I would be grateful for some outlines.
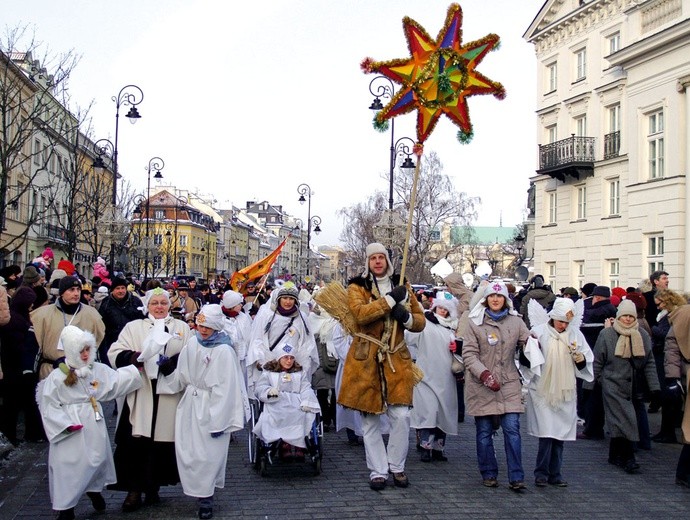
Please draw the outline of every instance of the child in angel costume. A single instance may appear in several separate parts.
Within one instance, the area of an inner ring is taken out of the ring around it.
[[[288,343],[283,343],[278,349],[273,360],[264,364],[262,373],[255,387],[256,397],[265,405],[253,430],[257,437],[267,444],[282,440],[281,449],[283,455],[291,454],[292,446],[298,448],[295,452],[296,456],[303,455],[306,447],[306,439],[309,435],[316,413],[320,413],[320,406],[310,383],[310,378],[295,359],[295,348]]]
[[[106,485],[116,482],[115,470],[108,432],[100,402],[121,397],[140,388],[142,383],[138,368],[132,365],[115,370],[95,360],[98,345],[93,334],[68,324],[62,331],[59,342],[64,350],[66,360],[44,380],[38,385],[36,397],[47,437],[50,442],[49,457],[49,488],[53,509],[59,511],[58,520],[73,520],[74,508],[85,491],[97,511],[105,511],[106,504],[101,492]]]
[[[565,488],[567,484],[561,473],[563,458],[564,441],[576,440],[577,408],[576,378],[593,382],[593,353],[580,330],[583,313],[582,299],[575,303],[568,298],[558,298],[548,313],[538,302],[531,300],[528,305],[529,318],[532,325],[531,334],[537,337],[541,353],[531,349],[529,368],[522,371],[529,380],[526,404],[527,430],[529,434],[539,438],[539,446],[534,474],[536,486],[543,487],[549,484]]]

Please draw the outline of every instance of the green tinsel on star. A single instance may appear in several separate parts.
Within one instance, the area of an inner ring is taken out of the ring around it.
[[[438,87],[439,91],[446,93],[450,91],[452,87],[450,79],[449,79],[447,74],[444,70],[444,73],[440,74],[438,78]]]
[[[466,144],[470,143],[473,137],[473,133],[472,129],[471,131],[467,133],[461,130],[457,132],[457,137],[458,141],[462,144]]]
[[[388,120],[380,121],[378,120],[377,115],[379,114],[376,114],[373,119],[372,123],[375,130],[382,133],[386,132],[389,128],[389,124]]]

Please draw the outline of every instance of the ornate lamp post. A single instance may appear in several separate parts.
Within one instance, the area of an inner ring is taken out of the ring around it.
[[[146,167],[147,175],[147,193],[145,205],[146,218],[145,231],[145,238],[147,245],[150,240],[150,191],[151,171],[155,169],[156,171],[154,178],[157,179],[162,179],[163,177],[160,171],[164,168],[164,161],[158,157],[154,157],[149,160],[148,166]],[[146,247],[145,252],[144,279],[148,280],[148,257],[149,249]]]
[[[143,100],[143,91],[136,85],[131,84],[125,86],[119,91],[118,95],[111,98],[116,105],[115,137],[114,144],[106,139],[101,139],[95,143],[97,158],[94,162],[94,168],[103,168],[105,165],[102,159],[103,155],[111,156],[113,168],[113,176],[111,202],[113,208],[117,208],[117,181],[119,176],[118,169],[118,148],[119,126],[119,118],[120,108],[124,106],[131,106],[126,116],[134,124],[141,116],[136,108]],[[110,264],[111,274],[115,270],[115,254],[116,240],[111,241],[111,251]]]
[[[306,273],[308,277],[310,273],[310,260],[311,252],[310,245],[312,226],[314,233],[318,235],[321,231],[320,225],[322,221],[320,217],[311,215],[311,198],[313,193],[311,188],[308,184],[304,183],[298,186],[297,190],[300,195],[298,201],[302,204],[308,202],[307,233],[307,258]]]

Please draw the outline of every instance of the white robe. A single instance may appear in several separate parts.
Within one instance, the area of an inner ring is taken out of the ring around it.
[[[60,370],[54,370],[37,388],[37,399],[47,437],[50,442],[49,459],[49,487],[53,510],[63,510],[75,507],[84,492],[101,492],[105,486],[117,482],[110,442],[105,418],[97,421],[91,401],[89,392],[93,390],[96,401],[106,401],[121,397],[140,388],[143,381],[136,367],[129,366],[115,370],[101,363],[94,363],[91,374],[78,380],[74,386],[64,385],[66,375]],[[66,432],[68,426],[83,424],[83,429],[73,432]],[[103,409],[98,403],[99,412],[103,417]]]
[[[256,385],[256,397],[265,404],[253,431],[257,437],[266,443],[270,443],[280,439],[294,446],[306,448],[305,437],[309,436],[312,425],[315,419],[315,413],[320,412],[320,406],[310,383],[310,378],[303,371],[291,372],[272,372],[264,370]],[[279,390],[279,397],[270,399],[267,394],[270,388],[275,388]]]
[[[533,436],[568,441],[576,440],[577,414],[577,401],[576,392],[573,392],[573,399],[562,402],[554,407],[550,406],[539,391],[541,375],[536,374],[543,372],[543,365],[539,371],[522,368],[529,380],[527,387],[528,392],[525,407],[527,422],[527,433]],[[581,371],[577,369],[574,362],[571,364],[576,377],[588,381],[593,381],[593,354],[583,335],[578,328],[568,332],[569,343],[576,342],[578,351],[585,356],[586,365]],[[549,357],[550,347],[548,324],[543,324],[532,328],[532,332],[537,335],[545,360]],[[562,348],[566,348],[563,344]]]
[[[413,388],[413,406],[410,416],[410,426],[417,429],[426,428],[430,429],[439,428],[447,434],[457,435],[457,418],[458,414],[457,383],[454,375],[451,371],[451,354],[449,348],[450,342],[455,339],[454,331],[428,320],[425,329],[419,333],[404,332],[406,343],[415,345],[417,349],[417,364],[424,374],[423,380]]]
[[[179,473],[184,493],[189,496],[204,498],[212,496],[215,488],[224,488],[227,457],[231,432],[242,429],[244,425],[246,401],[242,390],[243,378],[235,351],[228,344],[221,344],[214,347],[203,347],[198,342],[196,336],[192,336],[180,354],[176,374],[177,380],[184,393],[178,405],[175,420],[175,448]],[[224,432],[218,438],[210,437],[213,432]]]

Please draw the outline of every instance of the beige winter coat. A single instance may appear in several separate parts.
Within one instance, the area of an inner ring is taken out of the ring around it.
[[[507,413],[524,413],[520,375],[514,361],[518,342],[524,346],[530,334],[521,318],[509,314],[497,323],[485,313],[482,324],[478,325],[470,319],[464,339],[463,350],[463,358],[465,365],[465,394],[466,412],[472,416],[501,415]],[[502,387],[496,393],[483,385],[479,376],[488,369]]]
[[[53,371],[53,361],[65,356],[63,351],[57,349],[59,338],[65,326],[70,324],[93,334],[96,339],[96,344],[100,344],[105,334],[105,327],[99,312],[87,305],[80,304],[80,310],[74,315],[64,314],[57,304],[51,304],[34,310],[31,314],[31,319],[38,344],[45,362],[41,363],[39,370],[39,379],[44,379]]]
[[[144,371],[140,371],[143,382],[143,386],[138,390],[127,395],[127,402],[130,411],[129,420],[132,426],[132,436],[150,437],[151,433],[154,401],[151,381]],[[153,321],[148,318],[129,322],[124,328],[117,339],[111,346],[108,352],[108,357],[111,364],[115,368],[118,354],[126,350],[140,352],[144,341],[153,327]],[[154,441],[174,442],[175,417],[176,409],[183,393],[159,395]],[[179,353],[191,335],[190,327],[185,322],[169,317],[164,321],[169,333],[174,337],[168,341],[164,353],[169,358]]]

